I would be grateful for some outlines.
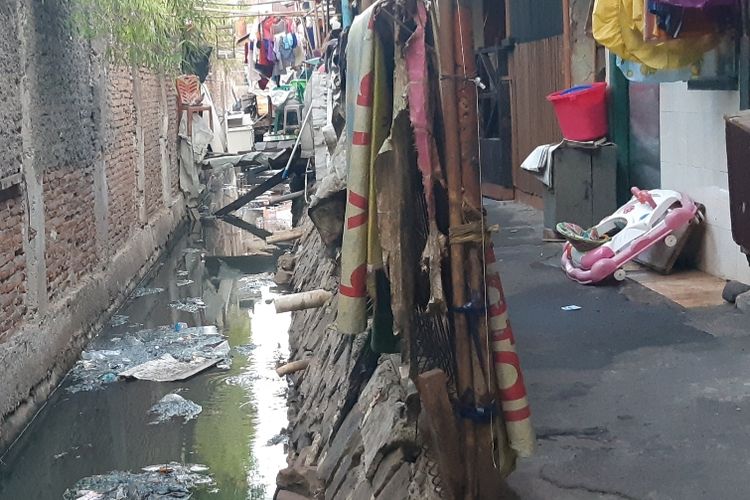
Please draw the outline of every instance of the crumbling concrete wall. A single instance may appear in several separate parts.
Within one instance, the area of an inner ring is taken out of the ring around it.
[[[0,363],[4,370],[0,385],[0,450],[9,442],[73,363],[91,333],[100,327],[106,312],[117,306],[155,259],[185,215],[178,187],[176,148],[176,114],[168,103],[172,81],[146,71],[111,67],[102,59],[103,50],[71,33],[70,1],[13,0],[0,4],[0,67],[6,76],[0,90],[0,222]]]
[[[587,28],[591,4],[590,0],[570,0],[570,44],[572,53],[571,56],[571,72],[572,84],[575,85],[594,82],[597,76],[597,54],[596,43],[592,36],[587,32]]]
[[[291,360],[310,358],[309,368],[291,377],[290,406],[290,467],[279,474],[277,499],[294,498],[289,492],[315,498],[361,500],[425,499],[442,498],[436,463],[430,460],[424,433],[419,423],[419,399],[414,383],[400,375],[400,356],[375,354],[370,350],[366,333],[356,336],[341,335],[333,328],[338,300],[335,296],[327,307],[294,313],[290,333]],[[304,235],[297,252],[292,284],[296,292],[322,288],[336,292],[338,287],[338,264],[325,257],[325,249],[319,235],[307,220]]]

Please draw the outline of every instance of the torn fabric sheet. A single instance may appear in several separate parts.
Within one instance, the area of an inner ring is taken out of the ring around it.
[[[196,113],[193,117],[192,124],[192,138],[187,135],[187,112],[183,112],[179,127],[179,186],[185,197],[187,205],[192,208],[197,207],[201,194],[205,188],[199,178],[199,164],[205,157],[214,135],[206,119]]]
[[[446,303],[442,280],[442,261],[446,239],[439,231],[437,226],[434,193],[434,182],[442,176],[432,124],[433,117],[429,102],[430,87],[425,34],[425,26],[427,22],[427,14],[423,4],[417,2],[417,11],[414,16],[415,30],[407,42],[404,53],[408,79],[408,97],[410,118],[413,129],[417,153],[417,163],[422,176],[423,189],[427,207],[428,237],[422,257],[423,266],[428,272],[430,283],[430,308],[443,309]]]

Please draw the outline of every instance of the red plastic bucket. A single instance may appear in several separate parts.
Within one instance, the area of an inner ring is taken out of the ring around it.
[[[598,82],[596,83],[577,86],[570,89],[559,91],[549,95],[547,99],[553,104],[560,128],[564,137],[569,140],[585,142],[600,139],[608,134],[608,124],[606,100],[606,83]]]

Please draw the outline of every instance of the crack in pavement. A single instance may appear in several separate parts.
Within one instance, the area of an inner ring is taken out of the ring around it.
[[[608,428],[596,426],[597,427],[589,427],[581,429],[561,429],[543,428],[538,430],[537,435],[537,439],[550,440],[559,437],[571,437],[594,440],[609,433]]]
[[[613,490],[608,490],[593,488],[583,485],[565,484],[553,478],[545,473],[545,467],[543,466],[539,472],[539,478],[560,489],[570,491],[582,491],[599,495],[607,495],[624,500],[639,500],[638,498]]]

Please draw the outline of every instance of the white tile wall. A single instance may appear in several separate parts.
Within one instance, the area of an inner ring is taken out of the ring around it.
[[[708,273],[728,279],[737,279],[750,284],[750,267],[746,259],[732,239],[727,174],[724,116],[739,111],[739,93],[734,91],[688,91],[686,83],[661,84],[660,108],[661,146],[661,180],[663,188],[684,192],[706,206],[707,228],[700,259],[700,267]]]

